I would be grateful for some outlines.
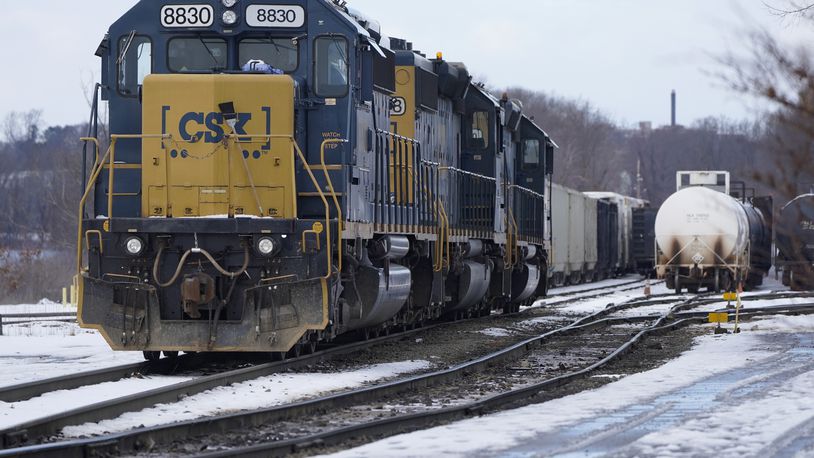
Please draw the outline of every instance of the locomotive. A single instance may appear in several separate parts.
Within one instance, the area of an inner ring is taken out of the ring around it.
[[[378,23],[337,0],[141,0],[111,26],[96,53],[101,59],[100,97],[109,104],[109,140],[93,135],[83,139],[97,148],[80,207],[77,260],[80,325],[98,330],[114,350],[143,351],[147,359],[184,352],[302,352],[351,331],[368,336],[414,326],[442,316],[479,316],[495,310],[513,311],[547,293],[550,250],[550,194],[546,188],[552,174],[555,142],[523,112],[520,102],[491,94],[472,80],[464,64],[422,54],[405,40],[385,37]]]
[[[739,285],[749,288],[759,286],[771,267],[772,227],[772,199],[755,197],[747,199],[744,192],[740,193],[741,200],[730,195],[730,176],[728,172],[677,172],[677,192],[665,201],[656,215],[655,228],[657,273],[660,278],[666,278],[667,286],[679,293],[685,288],[693,294],[705,287],[712,291],[731,291]]]

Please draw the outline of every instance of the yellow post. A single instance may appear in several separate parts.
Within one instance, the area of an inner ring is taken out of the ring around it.
[[[739,284],[737,291],[736,309],[735,320],[735,327],[734,332],[735,334],[740,333],[739,324],[739,314],[742,304],[741,295],[743,291],[743,285]]]
[[[63,306],[67,306],[68,302],[67,301],[67,288],[62,288],[62,304]]]
[[[76,286],[75,284],[71,284],[70,289],[70,304],[73,306],[77,305],[78,301]]]

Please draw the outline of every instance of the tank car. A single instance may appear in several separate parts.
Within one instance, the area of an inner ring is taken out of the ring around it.
[[[781,209],[776,228],[776,242],[777,250],[776,267],[782,274],[782,280],[783,284],[795,290],[811,289],[814,285],[814,194],[805,194],[799,196],[788,203]]]
[[[706,172],[679,172],[679,190],[665,201],[658,212],[655,223],[657,273],[660,278],[666,278],[668,287],[679,293],[685,288],[694,294],[704,287],[712,291],[731,290],[741,283],[748,288],[760,285],[771,264],[771,221],[765,216],[767,208],[760,209],[753,202],[735,199],[726,193],[692,182],[681,185],[682,176],[706,176]],[[728,190],[728,174],[725,181]]]

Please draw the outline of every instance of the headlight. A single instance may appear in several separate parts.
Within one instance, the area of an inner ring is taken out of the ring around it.
[[[263,256],[271,256],[276,251],[277,245],[276,241],[274,239],[267,237],[262,237],[257,243],[256,247],[258,252]]]
[[[144,250],[144,242],[140,238],[136,237],[132,237],[126,240],[125,246],[127,253],[133,256],[139,256]]]
[[[224,24],[229,25],[233,25],[237,22],[238,16],[236,15],[238,14],[233,11],[229,10],[224,12],[222,18]]]
[[[237,0],[222,0],[222,3],[224,7],[230,8],[234,6],[237,2]]]

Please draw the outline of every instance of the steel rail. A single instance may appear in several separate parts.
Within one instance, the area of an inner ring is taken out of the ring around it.
[[[336,445],[352,439],[365,438],[380,438],[482,415],[486,413],[542,402],[539,396],[544,391],[561,387],[575,380],[584,378],[622,357],[647,337],[675,330],[693,324],[704,323],[706,317],[688,317],[669,323],[667,322],[682,310],[696,306],[690,301],[685,301],[661,316],[646,318],[650,320],[655,320],[654,324],[638,333],[605,358],[585,368],[522,388],[501,393],[463,405],[362,423],[320,433],[282,441],[237,448],[200,455],[209,458],[232,456],[251,457],[285,456],[294,453],[302,453],[311,448]],[[785,309],[798,308],[798,310],[783,310],[790,313],[814,313],[814,305],[790,306]],[[780,312],[780,310],[763,310],[768,314]],[[606,322],[624,319],[607,319]]]
[[[399,333],[368,340],[339,345],[313,354],[283,361],[273,362],[201,377],[195,379],[88,405],[9,427],[0,431],[0,448],[12,449],[55,435],[64,427],[113,418],[127,412],[136,411],[162,403],[176,402],[180,399],[219,387],[243,382],[288,370],[301,368],[340,356],[356,352],[385,342],[396,341],[423,332],[447,325],[461,323],[457,322],[441,322]],[[48,392],[59,383],[62,390],[66,386],[72,385],[76,387],[90,384],[96,372],[100,372],[99,380],[108,381],[115,379],[115,375],[127,372],[129,367],[141,367],[144,363],[126,366],[75,375],[75,380],[69,380],[71,376],[36,382],[29,391],[24,385],[17,386],[8,392],[17,396]]]
[[[514,359],[527,353],[535,347],[544,345],[550,338],[586,331],[609,325],[611,321],[601,319],[609,314],[635,306],[649,305],[646,301],[636,298],[609,307],[577,320],[572,323],[541,335],[509,346],[499,351],[450,368],[366,388],[276,407],[218,417],[210,417],[168,425],[138,429],[128,432],[91,438],[16,448],[0,452],[0,456],[35,456],[83,457],[89,455],[143,450],[152,444],[163,443],[182,437],[210,434],[254,426],[340,407],[345,407],[372,399],[427,387],[458,379],[463,376],[481,371],[498,362]]]
[[[153,374],[163,374],[178,369],[190,367],[198,358],[194,355],[183,355],[177,358],[166,358],[153,362],[144,362],[128,364],[54,377],[0,388],[0,401],[9,403],[22,401],[43,395],[49,392],[74,389],[85,386],[116,381],[138,374],[148,375]]]
[[[192,368],[194,364],[200,363],[201,355],[184,355],[176,359],[163,359],[157,362],[148,362],[129,364],[56,377],[0,388],[0,402],[18,402],[33,398],[53,391],[70,390],[86,386],[115,381],[137,374],[163,374],[176,369],[186,370]],[[375,340],[373,344],[380,343],[385,340],[390,340],[408,336],[414,332],[427,331],[441,325],[449,324],[449,322],[443,322],[417,329],[409,334],[400,333]],[[277,372],[288,369],[287,364],[293,364],[291,360],[287,362],[274,364]],[[547,307],[551,304],[542,304],[524,310],[523,312],[534,309]],[[615,286],[626,286],[640,281],[634,281]],[[185,393],[196,393],[195,389],[185,389]],[[0,437],[9,431],[0,431]],[[606,288],[599,288],[595,290],[615,288],[611,286]],[[591,297],[599,297],[612,293],[608,293]],[[6,442],[0,440],[0,445]]]
[[[180,398],[201,392],[213,388],[249,380],[285,370],[309,365],[323,360],[328,357],[343,355],[386,341],[402,339],[418,332],[422,332],[451,323],[444,322],[411,331],[364,342],[359,342],[289,361],[268,364],[205,377],[199,379],[88,406],[11,428],[0,433],[4,435],[4,443],[6,447],[21,445],[35,437],[41,437],[56,434],[58,430],[65,426],[109,418],[128,411],[136,410],[164,402],[173,402]],[[667,299],[671,295],[666,293],[664,298],[634,298],[582,318],[569,325],[530,341],[541,341],[559,333],[573,332],[586,328],[597,327],[620,322],[633,322],[635,318],[623,318],[603,321],[602,318],[624,309],[667,303],[675,303],[678,299]],[[722,300],[708,296],[695,296],[688,302],[695,306],[718,302]],[[744,297],[745,300],[785,297],[789,294],[774,294]],[[515,345],[506,351],[512,352],[531,344],[528,340]],[[791,297],[801,297],[797,293]],[[476,364],[481,358],[471,363]],[[460,367],[452,369],[465,369]]]

